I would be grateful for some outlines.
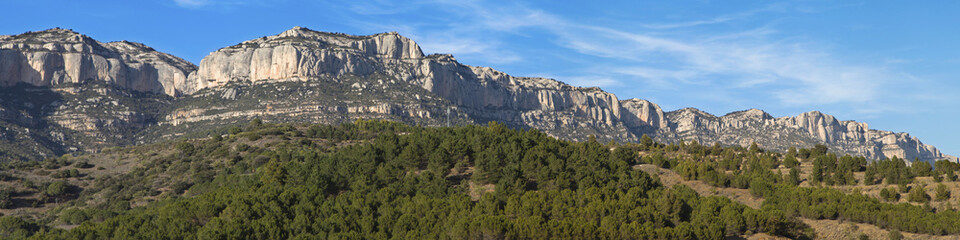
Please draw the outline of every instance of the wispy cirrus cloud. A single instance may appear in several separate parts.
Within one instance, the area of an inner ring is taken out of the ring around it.
[[[179,6],[187,8],[196,8],[204,6],[210,4],[210,0],[174,0],[174,3]]]
[[[501,38],[527,35],[531,32],[544,33],[550,36],[546,42],[571,51],[600,60],[580,66],[583,71],[556,79],[584,86],[638,86],[666,90],[703,91],[696,96],[712,96],[710,100],[723,99],[733,101],[749,98],[756,102],[776,102],[783,106],[839,105],[856,106],[875,105],[884,96],[896,90],[890,86],[903,74],[879,65],[849,63],[838,58],[829,46],[797,36],[782,35],[775,24],[751,24],[747,27],[706,31],[691,30],[701,26],[755,21],[758,15],[791,11],[789,5],[779,4],[698,20],[639,24],[639,28],[627,28],[613,24],[592,24],[579,19],[575,21],[541,9],[529,7],[521,3],[490,3],[478,0],[456,1],[419,1],[420,7],[442,12],[443,19],[448,23],[414,27],[418,42],[427,50],[479,57],[487,62],[508,63],[523,61],[524,57],[509,46],[502,43]],[[510,61],[494,62],[503,56]]]
[[[667,29],[686,28],[706,25],[710,25],[724,23],[740,19],[748,18],[759,13],[779,11],[783,11],[785,5],[779,4],[772,4],[765,7],[741,12],[730,14],[720,16],[706,19],[664,23],[642,24],[643,28],[664,30]]]
[[[225,7],[241,5],[256,4],[264,4],[268,3],[261,0],[173,0],[174,4],[180,7],[191,9],[199,9],[207,7]]]
[[[490,10],[477,8],[478,1],[458,1],[426,0],[424,1],[402,2],[381,1],[365,2],[359,2],[347,1],[348,8],[355,13],[363,16],[376,15],[379,21],[350,20],[358,27],[382,32],[400,30],[403,35],[415,39],[425,53],[447,53],[479,59],[489,64],[508,64],[524,60],[521,56],[503,45],[499,35],[517,27],[512,23],[489,21],[493,19],[476,19],[492,16]],[[429,12],[438,12],[436,17],[429,17],[426,23],[397,22],[383,23],[384,16],[396,15],[423,8],[430,8]],[[464,9],[472,9],[483,13],[465,15],[459,12]]]

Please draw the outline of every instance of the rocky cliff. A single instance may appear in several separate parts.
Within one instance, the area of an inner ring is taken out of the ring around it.
[[[10,36],[0,36],[0,85],[9,87],[21,83],[37,86],[53,86],[66,83],[78,83],[89,80],[98,80],[107,82],[126,89],[144,92],[163,93],[172,96],[177,95],[186,82],[187,76],[196,69],[194,64],[168,54],[159,52],[142,44],[124,41],[120,42],[101,43],[87,36],[65,29],[56,28],[43,31],[26,33]]]
[[[31,159],[56,156],[73,151],[94,150],[102,148],[133,143],[137,133],[146,127],[155,124],[157,110],[171,100],[167,97],[179,94],[178,86],[183,86],[189,73],[197,69],[193,64],[168,54],[159,52],[142,44],[127,41],[104,43],[70,30],[56,28],[42,31],[9,36],[0,36],[0,159]]]
[[[319,32],[300,27],[296,27],[276,35],[251,40],[213,52],[202,60],[196,73],[191,75],[189,82],[196,82],[196,89],[215,88],[231,82],[312,81],[338,81],[345,76],[356,76],[362,78],[378,75],[390,81],[419,87],[464,112],[475,122],[498,121],[515,127],[536,128],[556,136],[577,140],[593,134],[605,139],[637,140],[635,128],[627,127],[621,118],[640,119],[649,116],[632,116],[633,112],[624,110],[616,96],[596,88],[583,88],[571,86],[551,79],[516,77],[485,67],[476,67],[460,64],[449,54],[424,55],[416,43],[396,33],[386,33],[363,36]]]
[[[591,134],[602,140],[637,141],[641,135],[648,134],[662,141],[696,140],[704,144],[715,143],[745,145],[755,142],[766,148],[784,150],[790,146],[808,147],[825,143],[835,152],[882,158],[896,156],[907,159],[919,158],[928,161],[949,157],[907,134],[869,129],[865,123],[840,121],[829,115],[811,111],[795,117],[775,118],[760,110],[753,109],[731,113],[720,117],[692,108],[666,112],[654,103],[639,99],[620,100],[615,95],[593,87],[576,87],[551,79],[512,76],[489,68],[464,65],[448,54],[425,55],[415,42],[394,32],[362,36],[322,32],[296,27],[276,35],[258,38],[212,52],[196,66],[140,44],[125,42],[101,43],[71,31],[59,29],[1,37],[0,80],[4,86],[25,85],[53,88],[59,98],[88,103],[80,110],[70,110],[62,103],[35,103],[47,111],[30,118],[82,135],[69,146],[85,151],[104,144],[139,143],[159,140],[259,118],[270,121],[339,123],[359,118],[382,118],[422,125],[475,124],[496,121],[518,128],[533,128],[561,138],[584,141]],[[115,86],[99,95],[78,97],[73,91],[85,78]],[[149,100],[131,101],[134,92],[147,92],[136,96]],[[134,133],[116,134],[117,129],[132,128]],[[9,117],[0,120],[11,122],[26,120]],[[93,140],[101,145],[79,144]],[[148,93],[158,93],[176,97],[171,98]],[[102,110],[111,114],[94,114]]]
[[[719,117],[692,108],[688,108],[665,113],[670,127],[656,131],[656,136],[663,141],[696,140],[702,143],[711,144],[715,142],[730,144],[746,145],[756,142],[761,146],[768,149],[785,150],[791,146],[809,147],[815,144],[826,144],[835,152],[877,159],[895,157],[912,160],[918,158],[927,161],[946,158],[955,159],[951,156],[945,155],[933,146],[924,144],[920,140],[905,133],[869,129],[866,123],[851,121],[839,121],[833,116],[816,111],[804,113],[797,116],[775,118],[763,111],[756,109],[735,112]]]

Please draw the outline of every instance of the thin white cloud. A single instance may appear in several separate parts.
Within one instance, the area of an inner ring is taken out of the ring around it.
[[[349,7],[353,12],[363,15],[381,14],[388,15],[401,13],[424,6],[436,7],[438,5],[444,6],[434,9],[455,16],[461,14],[464,9],[473,9],[482,13],[461,16],[454,19],[437,19],[437,21],[415,25],[394,23],[386,25],[378,22],[356,21],[354,25],[377,31],[394,31],[398,29],[405,30],[400,33],[415,40],[426,54],[437,53],[446,53],[455,55],[455,57],[479,59],[486,64],[508,64],[524,60],[520,55],[504,46],[498,37],[497,33],[510,31],[519,27],[513,24],[520,24],[524,21],[496,23],[489,19],[496,10],[492,9],[481,8],[477,1],[460,1],[428,0],[405,3],[400,6],[393,2],[385,1],[354,3]]]
[[[268,3],[261,0],[172,0],[176,5],[184,8],[193,9],[199,9],[207,7],[220,6],[220,7],[229,6],[243,5],[254,4],[264,5]],[[272,0],[275,1],[281,1],[279,0]]]
[[[429,37],[419,42],[424,53],[454,53],[460,56],[476,56],[481,58],[490,63],[499,64],[504,64],[513,63],[522,60],[521,56],[513,52],[501,50],[500,43],[471,38],[451,38],[448,36],[439,36],[441,37],[429,38]]]
[[[641,78],[646,81],[666,85],[674,83],[681,84],[711,85],[743,88],[779,84],[786,88],[773,92],[775,98],[788,105],[803,105],[841,103],[862,103],[876,100],[879,96],[878,86],[889,80],[890,72],[882,68],[844,64],[834,59],[828,54],[807,44],[793,44],[770,41],[757,42],[756,38],[768,31],[761,31],[748,34],[732,34],[722,38],[673,38],[656,36],[651,34],[620,31],[612,28],[556,22],[557,25],[542,26],[564,39],[564,46],[584,54],[622,60],[621,69],[614,72]],[[718,79],[725,79],[727,83],[720,83]],[[650,64],[659,61],[666,64]]]
[[[645,28],[656,29],[667,29],[682,28],[698,26],[703,25],[707,25],[723,23],[736,19],[732,17],[724,16],[725,17],[720,17],[712,19],[706,20],[701,20],[686,22],[671,23],[651,24],[645,24],[641,25]]]
[[[606,71],[632,77],[641,79],[642,81],[650,86],[662,89],[674,88],[677,81],[684,81],[687,79],[692,79],[698,75],[697,71],[687,70],[669,70],[665,69],[640,66],[630,66],[628,67],[611,67]]]
[[[775,11],[782,11],[784,7],[782,4],[771,4],[766,7],[732,14],[729,14],[705,20],[698,20],[682,22],[648,24],[641,24],[642,27],[650,29],[663,30],[681,28],[686,28],[707,25],[726,23],[731,21],[745,19],[753,16],[759,13]]]
[[[209,4],[209,0],[174,0],[175,3],[179,6],[187,8],[197,8]]]
[[[404,36],[415,40],[425,54],[441,53],[442,54],[452,54],[456,57],[469,57],[481,59],[486,63],[499,64],[505,64],[514,63],[524,59],[518,54],[505,48],[499,40],[479,35],[474,35],[466,34],[467,30],[463,29],[447,31],[435,31],[423,30],[424,27],[415,25],[395,24],[385,24],[356,21],[353,24],[365,29],[370,29],[375,32],[397,31]]]
[[[585,86],[620,84],[629,81],[641,81],[652,87],[667,89],[695,87],[707,92],[711,88],[729,89],[724,94],[747,92],[764,95],[768,98],[787,106],[826,104],[865,104],[875,102],[888,90],[884,88],[897,74],[880,66],[849,64],[834,57],[826,48],[800,38],[778,36],[775,26],[765,26],[739,31],[700,33],[684,31],[691,27],[748,19],[762,12],[783,11],[784,7],[776,4],[763,8],[701,20],[643,25],[647,30],[627,30],[607,26],[586,24],[516,3],[491,4],[480,1],[441,1],[429,2],[430,6],[449,15],[450,24],[417,29],[420,43],[424,49],[461,55],[472,55],[494,63],[508,63],[522,60],[520,56],[501,43],[500,39],[505,36],[525,36],[529,31],[545,32],[554,37],[547,41],[581,54],[611,60],[583,67],[587,72],[580,74],[597,77],[559,80]],[[496,61],[504,56],[507,61]]]

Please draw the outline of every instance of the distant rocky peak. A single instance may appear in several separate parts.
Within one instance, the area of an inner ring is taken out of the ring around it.
[[[134,42],[124,40],[120,41],[110,42],[105,45],[109,45],[117,50],[124,51],[148,52],[152,51],[156,51],[156,50],[142,43]]]
[[[819,111],[814,110],[809,112],[802,113],[798,116],[812,118],[818,118],[816,117],[823,118],[835,119],[835,117],[831,115],[823,113]]]
[[[90,37],[76,32],[70,29],[53,28],[47,30],[32,32],[27,32],[16,35],[0,37],[0,41],[11,43],[81,43],[94,44],[98,42]]]
[[[669,125],[661,108],[656,104],[647,100],[635,98],[631,98],[620,102],[625,111],[632,114],[623,114],[623,119],[628,126],[636,127],[649,126],[655,129],[665,128]]]
[[[336,38],[355,39],[361,37],[347,34],[335,33],[324,32],[312,30],[304,27],[297,26],[287,30],[286,30],[276,35],[267,37],[267,39],[273,39],[296,38],[316,40],[322,40],[320,41]]]
[[[66,29],[58,27],[53,27],[55,28],[45,29],[47,30],[36,31],[36,33],[59,33],[72,34],[83,35],[71,29]]]
[[[278,35],[285,36],[295,36],[310,32],[318,32],[307,28],[299,26],[295,26],[295,27],[285,31]]]
[[[51,86],[69,83],[81,83],[91,79],[107,82],[126,89],[143,92],[163,93],[174,97],[184,85],[188,75],[196,69],[195,65],[177,57],[164,53],[158,52],[144,44],[124,41],[107,43],[103,43],[69,29],[54,28],[36,32],[30,32],[9,36],[0,36],[0,86],[11,86],[22,83],[38,86]]]
[[[644,99],[635,98],[631,98],[629,99],[621,100],[625,103],[630,103],[642,105],[648,104],[652,104],[656,105],[652,102]]]
[[[451,54],[445,54],[435,53],[427,56],[425,57],[428,58],[433,59],[438,61],[451,62],[455,62],[457,61],[455,57]]]
[[[339,33],[316,31],[303,27],[297,26],[276,35],[263,37],[246,41],[237,45],[223,49],[220,51],[241,48],[267,48],[285,45],[321,49],[354,49],[372,56],[391,59],[419,59],[425,57],[418,44],[396,32],[391,32],[362,36]]]
[[[764,111],[757,109],[754,108],[746,110],[733,112],[727,114],[722,117],[729,118],[747,120],[745,119],[759,120],[774,119],[771,115]]]
[[[717,118],[718,117],[714,115],[703,111],[699,109],[691,107],[686,107],[688,108],[685,108],[669,112],[670,114],[685,115],[691,115],[701,117],[713,118]]]
[[[395,32],[391,32],[387,33],[384,33],[372,35],[371,38],[364,41],[358,47],[369,52],[373,51],[378,55],[401,59],[412,58],[423,58],[424,56],[421,49],[417,43],[410,39],[400,35]]]

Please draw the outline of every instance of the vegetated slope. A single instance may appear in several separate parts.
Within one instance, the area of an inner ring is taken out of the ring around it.
[[[91,151],[116,146],[147,142],[137,136],[143,129],[156,123],[163,107],[173,101],[170,97],[160,94],[127,91],[115,85],[100,81],[91,80],[83,83],[64,83],[51,87],[22,84],[0,88],[0,148],[0,160],[14,161],[33,160],[52,157],[58,157],[63,154],[84,150]]]
[[[932,200],[937,206],[885,203],[882,196],[846,189],[850,184],[869,187],[882,182],[923,189],[912,183],[919,176],[936,176],[948,186],[955,186],[957,165],[946,161],[937,162],[937,171],[918,163],[908,168],[900,159],[869,163],[864,159],[828,154],[825,146],[778,153],[757,148],[705,146],[696,143],[660,144],[643,137],[640,144],[600,144],[593,140],[577,143],[557,140],[535,130],[516,131],[495,123],[488,127],[423,128],[388,122],[362,121],[337,126],[319,125],[306,126],[263,124],[256,120],[245,126],[211,131],[214,137],[177,143],[113,149],[106,153],[54,159],[32,165],[12,166],[14,176],[4,177],[8,182],[36,178],[35,189],[11,193],[20,196],[27,194],[39,207],[25,219],[16,230],[22,237],[44,227],[50,232],[35,237],[88,236],[98,238],[114,236],[145,238],[151,236],[198,238],[226,237],[285,238],[297,235],[316,237],[363,237],[492,238],[523,237],[539,238],[578,237],[714,238],[762,233],[791,237],[814,237],[813,232],[794,218],[833,219],[871,224],[889,230],[937,235],[956,234],[958,214],[949,203],[958,198],[928,190],[909,198],[916,204]],[[663,188],[660,181],[630,167],[638,163],[673,169],[687,180],[697,180],[722,188],[740,188],[741,193],[719,197],[696,197],[696,190],[681,186]],[[45,180],[35,177],[39,171],[48,171]],[[57,230],[42,226],[61,226],[72,230]],[[67,179],[59,184],[53,178]]]
[[[649,164],[635,165],[636,168],[656,176],[660,179],[663,184],[668,187],[680,184],[688,186],[703,196],[722,196],[754,208],[760,208],[763,198],[752,195],[748,189],[743,189],[728,187],[716,187],[699,180],[685,180],[671,170],[662,168]],[[871,224],[858,223],[840,220],[818,219],[799,218],[816,232],[817,239],[855,239],[859,237],[866,236],[870,239],[886,239],[890,238],[891,234],[896,235],[896,230],[884,229]],[[906,239],[958,239],[957,235],[949,236],[941,236],[926,234],[921,234],[906,232],[899,232]]]
[[[932,176],[943,181],[956,181],[956,173],[960,165],[946,161],[938,161],[936,172],[925,162],[917,162],[908,168],[903,160],[893,159],[867,163],[866,159],[847,156],[840,157],[827,153],[827,148],[821,145],[811,149],[803,149],[785,154],[765,152],[754,145],[747,149],[725,149],[718,146],[708,147],[694,143],[677,145],[655,146],[640,162],[673,169],[686,180],[700,180],[717,187],[748,189],[753,196],[764,198],[761,209],[768,207],[783,210],[788,216],[800,216],[811,219],[835,219],[873,224],[882,228],[909,232],[939,235],[960,233],[960,213],[949,204],[953,189],[938,185],[936,193],[930,194],[925,188],[923,183],[913,183],[916,176]],[[880,194],[884,201],[872,194],[864,194],[856,189],[847,194],[833,187],[859,184],[870,186],[881,183],[900,184],[899,192],[908,194],[908,200],[918,205],[885,203],[890,199]],[[811,164],[809,173],[799,171],[801,163],[798,159]],[[936,209],[927,204],[934,200],[940,204]],[[862,178],[855,177],[857,172],[863,172]],[[800,187],[801,183],[806,186],[828,186],[824,187]]]
[[[44,227],[30,220],[3,232],[8,237],[23,237],[43,228],[31,238],[173,238],[196,239],[225,238],[274,239],[297,238],[623,238],[719,239],[759,232],[794,238],[813,237],[800,222],[774,209],[753,209],[721,197],[701,197],[687,187],[664,188],[655,178],[631,168],[638,156],[632,148],[589,141],[577,143],[558,140],[535,130],[517,131],[495,123],[487,127],[423,128],[382,121],[358,121],[349,125],[301,127],[255,123],[228,131],[227,136],[175,144],[175,150],[117,149],[110,152],[141,155],[140,168],[116,177],[95,177],[94,183],[79,192],[75,200],[51,211],[49,218],[37,220],[50,225],[82,223],[69,231]],[[471,198],[472,186],[494,184],[494,191]],[[139,199],[157,199],[143,206]],[[14,222],[19,218],[5,217],[1,221]]]
[[[463,125],[476,123],[454,104],[419,87],[381,75],[343,76],[338,78],[306,82],[263,82],[256,84],[236,82],[217,88],[202,89],[191,95],[178,98],[161,111],[165,116],[155,124],[139,133],[141,137],[147,139],[165,139],[198,133],[231,125],[246,123],[253,119],[261,119],[267,122],[340,124],[358,119],[379,119],[405,122],[412,125],[440,126],[445,125]]]

